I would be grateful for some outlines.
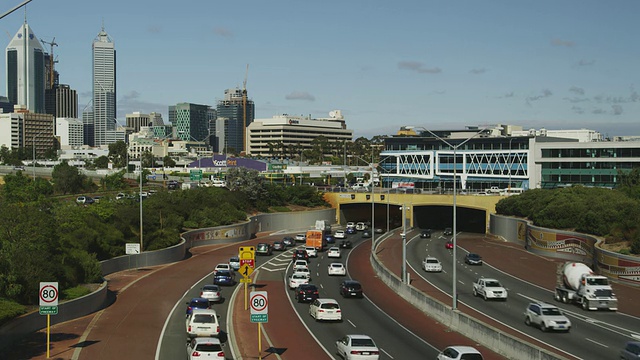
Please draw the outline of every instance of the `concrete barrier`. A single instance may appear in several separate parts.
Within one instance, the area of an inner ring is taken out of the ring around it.
[[[479,343],[508,358],[522,360],[566,360],[567,358],[559,356],[539,347],[500,331],[493,327],[461,312],[457,311],[439,301],[428,296],[421,291],[409,285],[404,284],[399,277],[386,268],[374,252],[369,259],[375,273],[385,284],[418,309],[439,322]]]

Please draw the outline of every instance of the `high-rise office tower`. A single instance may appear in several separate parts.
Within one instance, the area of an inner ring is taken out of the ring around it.
[[[209,118],[211,115],[211,107],[207,105],[194,104],[190,103],[180,103],[169,107],[170,120],[176,131],[177,137],[185,141],[192,141],[190,140],[205,142],[209,145]]]
[[[55,84],[53,88],[46,90],[46,113],[52,115],[56,118],[78,118],[78,99],[77,92],[68,85],[62,84]]]
[[[225,140],[225,146],[229,152],[241,153],[246,151],[245,145],[246,137],[246,127],[254,120],[255,114],[255,107],[253,101],[246,98],[246,93],[243,98],[243,89],[227,89],[223,100],[218,101],[217,106],[217,118],[228,118],[225,129],[211,129],[211,133],[216,137],[215,143],[220,143],[220,139],[223,135]],[[224,134],[220,133],[224,130]]]
[[[93,108],[94,144],[88,144],[93,146],[107,145],[115,140],[113,135],[116,129],[116,52],[113,41],[105,31],[103,27],[93,42]]]
[[[37,113],[45,113],[45,61],[44,50],[40,42],[33,32],[29,25],[25,22],[10,42],[6,49],[6,57],[7,95],[11,103],[15,105],[25,105],[30,112]]]

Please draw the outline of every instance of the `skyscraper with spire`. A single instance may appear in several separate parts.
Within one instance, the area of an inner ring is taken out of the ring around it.
[[[120,139],[116,135],[116,52],[113,41],[105,31],[103,25],[101,30],[93,42],[93,116],[94,144],[88,144],[93,146],[107,145]]]
[[[30,112],[37,113],[45,113],[45,53],[44,49],[25,19],[24,23],[10,42],[6,49],[6,62],[7,96],[10,102],[15,105],[25,105]]]

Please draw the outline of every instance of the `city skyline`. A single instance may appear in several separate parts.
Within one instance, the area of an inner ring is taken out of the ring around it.
[[[635,20],[640,4],[633,1],[619,1],[614,6],[596,1],[543,1],[516,3],[505,1],[444,3],[429,1],[405,1],[396,4],[376,1],[301,3],[292,1],[229,3],[201,3],[198,8],[177,9],[169,4],[145,5],[115,0],[106,8],[87,2],[33,0],[27,7],[27,21],[41,39],[58,43],[54,50],[61,83],[78,90],[80,111],[91,99],[91,43],[103,24],[118,49],[117,119],[124,125],[125,114],[160,112],[168,122],[168,107],[183,102],[213,105],[224,96],[224,89],[242,87],[248,63],[247,89],[258,119],[284,114],[324,117],[332,110],[340,109],[355,137],[395,133],[401,125],[422,126],[433,129],[461,128],[467,125],[492,124],[511,124],[538,129],[544,127],[552,129],[589,128],[610,136],[639,134],[640,97],[636,89],[640,76],[635,68],[640,56],[640,47],[634,39],[640,27]],[[23,9],[0,20],[1,27],[12,35],[25,22]],[[2,95],[6,96],[6,71],[2,72]],[[6,57],[0,59],[0,66],[6,70]],[[12,0],[3,11],[20,3]],[[10,34],[0,44],[7,47]]]

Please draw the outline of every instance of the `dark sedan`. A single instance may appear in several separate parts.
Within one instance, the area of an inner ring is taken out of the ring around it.
[[[473,253],[468,253],[465,257],[465,263],[471,265],[482,265],[483,261],[481,256],[477,254]]]
[[[227,270],[218,270],[214,276],[213,284],[218,285],[234,285],[235,283],[235,278],[233,273]]]
[[[348,249],[352,248],[352,244],[351,241],[347,240],[344,240],[340,242],[340,248]]]
[[[363,298],[363,292],[361,284],[355,280],[344,280],[340,285],[340,291],[339,289],[340,294],[344,297],[354,297]]]
[[[301,260],[309,260],[309,256],[307,252],[305,250],[299,249],[297,250],[295,250],[293,254],[293,259],[296,260],[300,259]]]
[[[345,232],[348,234],[353,234],[357,233],[357,229],[356,231],[355,227],[349,227],[347,228],[346,228]]]
[[[431,238],[431,231],[430,229],[426,229],[421,231],[420,238]]]
[[[209,309],[210,307],[209,299],[197,297],[198,298],[192,298],[189,302],[185,303],[188,305],[186,311],[187,315],[191,314],[194,309]]]
[[[297,287],[295,295],[297,302],[311,302],[319,297],[319,293],[318,289],[315,285],[311,284],[302,284]]]
[[[282,243],[286,246],[284,247],[292,247],[295,245],[295,241],[293,237],[291,237],[287,236],[282,239]]]
[[[285,250],[285,246],[283,242],[279,241],[275,241],[272,246],[272,249],[275,251],[283,251]]]
[[[370,231],[368,230],[364,230],[362,233],[361,237],[364,238],[371,238],[371,236],[372,236]]]

